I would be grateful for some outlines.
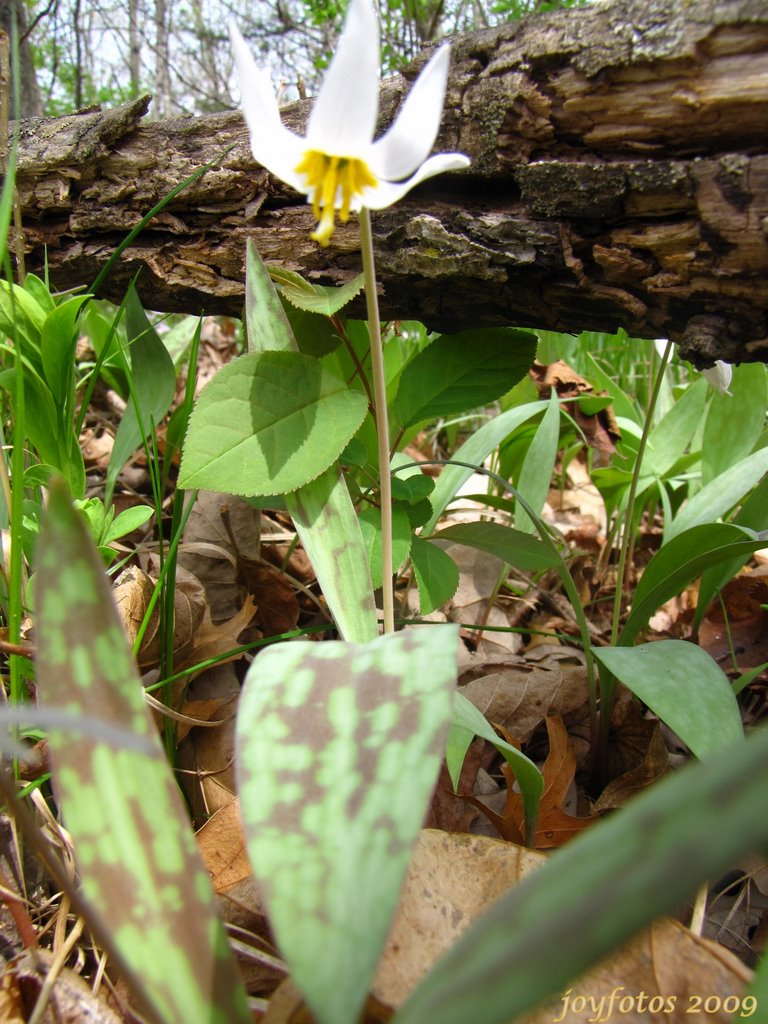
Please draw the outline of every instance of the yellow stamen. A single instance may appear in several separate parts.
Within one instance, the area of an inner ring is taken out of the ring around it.
[[[376,186],[377,180],[362,159],[329,155],[317,150],[308,150],[296,168],[296,172],[305,175],[307,191],[312,194],[313,214],[319,222],[311,237],[326,247],[335,228],[335,209],[338,203],[340,220],[345,224],[348,220],[353,199],[362,195],[365,188]]]

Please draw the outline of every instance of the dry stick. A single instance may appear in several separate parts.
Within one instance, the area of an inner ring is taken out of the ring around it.
[[[392,508],[388,417],[385,374],[375,271],[370,212],[365,206],[360,212],[360,229],[366,300],[371,352],[380,485],[382,554],[383,633],[394,633],[394,611],[392,537]]]

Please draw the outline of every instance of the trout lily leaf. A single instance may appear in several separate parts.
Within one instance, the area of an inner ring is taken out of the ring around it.
[[[379,82],[379,33],[377,17],[370,0],[351,0],[346,22],[337,49],[312,110],[304,138],[283,125],[268,70],[258,68],[236,25],[229,24],[243,105],[254,158],[270,172],[309,198],[318,224],[311,237],[326,247],[334,229],[337,209],[344,224],[353,210],[386,208],[399,200],[419,182],[445,171],[465,168],[471,161],[461,153],[446,153],[429,156],[440,126],[449,64],[449,46],[442,46],[420,74],[390,130],[374,142],[378,108]]]

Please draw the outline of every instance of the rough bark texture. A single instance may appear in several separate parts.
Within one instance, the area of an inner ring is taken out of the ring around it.
[[[768,7],[764,0],[618,0],[538,17],[456,40],[443,125],[436,149],[465,151],[474,160],[468,171],[435,179],[373,219],[384,317],[419,318],[441,331],[502,323],[570,331],[626,329],[634,337],[671,337],[701,366],[715,359],[768,361]],[[245,238],[252,237],[266,260],[298,270],[319,283],[342,282],[359,271],[356,224],[338,229],[328,250],[308,239],[313,215],[301,198],[253,163],[240,113],[145,123],[146,99],[109,112],[24,122],[19,180],[31,267],[41,267],[46,245],[52,280],[62,288],[91,282],[124,234],[166,193],[206,161],[216,165],[172,202],[126,251],[102,293],[117,298],[140,267],[140,293],[150,309],[241,313]],[[409,85],[405,78],[388,81],[382,89],[382,126],[388,123]],[[307,110],[299,105],[285,109],[286,122],[300,128]]]

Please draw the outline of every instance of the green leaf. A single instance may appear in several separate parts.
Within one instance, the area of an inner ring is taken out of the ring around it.
[[[330,467],[356,432],[368,411],[365,395],[350,389],[312,357],[289,351],[268,351],[241,357],[224,367],[205,388],[192,414],[181,467],[180,486],[187,488],[203,488],[241,495],[284,494],[299,489]]]
[[[424,529],[425,534],[432,532],[446,508],[466,481],[505,438],[522,424],[547,408],[547,402],[539,401],[513,408],[497,416],[478,429],[454,454],[453,459],[456,464],[446,465],[439,477],[431,497],[434,513]]]
[[[721,523],[711,523],[693,527],[679,534],[658,550],[646,567],[635,589],[632,601],[632,608],[618,641],[624,646],[631,644],[641,629],[645,628],[651,615],[667,601],[679,593],[708,567],[741,556],[747,556],[765,545],[765,539],[758,538],[750,531],[734,525]]]
[[[248,854],[262,889],[277,943],[319,1024],[354,1024],[368,992],[387,933],[410,856],[438,772],[455,693],[457,628],[441,625],[381,637],[364,646],[331,641],[323,644],[285,643],[269,647],[250,668],[241,696],[236,735],[239,793]]]
[[[337,287],[329,287],[310,284],[299,275],[283,268],[271,267],[269,272],[272,279],[278,287],[282,295],[293,305],[307,312],[318,313],[328,316],[333,316],[353,299],[362,290],[365,276],[361,274],[345,284]]]
[[[74,358],[77,336],[75,325],[82,305],[90,296],[80,295],[68,300],[56,307],[47,315],[41,330],[41,341],[42,361],[46,382],[57,405],[64,410],[71,405],[74,374]]]
[[[744,736],[738,704],[730,683],[715,661],[698,646],[681,640],[663,640],[631,647],[597,647],[593,649],[594,656],[636,695],[683,740],[696,756],[702,758],[717,753]]]
[[[749,559],[751,552],[746,552],[726,561],[722,561],[703,572],[699,587],[696,611],[692,628],[697,631],[716,592],[730,580]],[[733,519],[733,524],[759,532],[768,529],[768,475],[759,482]]]
[[[466,331],[453,336],[442,335],[411,360],[402,372],[396,397],[391,410],[392,420],[404,428],[421,421],[471,410],[497,399],[517,383],[528,371],[535,356],[537,338],[532,333],[511,328],[492,328]]]
[[[666,477],[685,451],[701,423],[707,396],[708,386],[706,380],[700,378],[683,393],[666,414],[650,431],[644,458],[643,475]]]
[[[704,427],[701,458],[702,464],[702,482],[706,484],[718,477],[727,468],[750,454],[758,440],[763,429],[768,398],[765,365],[758,363],[747,363],[734,367],[729,394],[712,393]]]
[[[107,474],[105,500],[109,502],[119,473],[127,461],[148,435],[161,421],[170,408],[176,389],[175,369],[170,354],[149,322],[132,284],[125,299],[125,314],[131,366],[130,401],[120,423],[115,439]]]
[[[755,810],[763,806],[768,759],[768,729],[763,729],[710,762],[685,766],[557,851],[539,869],[490,906],[435,965],[392,1019],[392,1024],[468,1024],[495,1024],[514,1020],[553,994],[559,997],[551,1017],[562,1014],[562,996],[575,977],[663,913],[676,910],[693,895],[697,887],[731,868],[741,855],[768,845],[768,816]]]
[[[335,463],[309,483],[292,493],[286,493],[283,500],[292,518],[341,636],[352,642],[365,643],[378,636],[378,624],[368,564],[358,518],[339,466]],[[262,354],[262,344],[290,353],[298,351],[295,340],[286,325],[281,303],[264,264],[254,246],[249,246],[247,261],[247,291],[253,308],[260,304],[275,315],[273,319],[257,320],[252,317],[253,329],[249,331],[249,347],[254,355]],[[344,446],[345,451],[354,444],[354,439]]]
[[[559,437],[560,411],[557,392],[553,389],[549,405],[528,449],[517,482],[517,488],[537,515],[541,513],[547,498],[557,455]],[[532,534],[535,530],[535,525],[522,507],[518,505],[515,516],[515,525],[521,531]]]
[[[561,560],[558,554],[540,540],[526,533],[492,522],[474,522],[476,523],[459,524],[446,528],[435,535],[434,539],[463,544],[486,552],[500,558],[511,566],[524,571],[536,571],[560,566]]]
[[[321,358],[335,351],[343,343],[337,328],[331,319],[320,314],[309,313],[289,305],[286,311],[296,342],[299,351],[317,358]]]
[[[466,750],[473,736],[478,736],[492,743],[502,756],[515,774],[523,800],[526,828],[526,839],[529,843],[533,838],[540,798],[543,791],[544,781],[540,771],[530,759],[515,747],[498,737],[491,726],[479,710],[460,691],[456,693],[452,722],[452,728],[446,752],[447,764],[454,786],[458,786],[458,780]]]
[[[248,239],[246,245],[246,323],[249,351],[253,352],[276,351],[296,351],[296,344],[294,334],[283,306],[273,286],[268,269],[262,260],[252,239]]]
[[[367,508],[359,514],[360,525],[371,571],[372,586],[376,589],[382,586],[382,543],[381,512],[379,508]],[[397,574],[407,560],[411,548],[412,534],[409,518],[404,508],[394,505],[392,509],[392,552],[393,570]]]
[[[459,570],[454,560],[439,546],[430,541],[413,536],[410,555],[419,595],[420,613],[425,616],[440,607],[455,594],[459,583]]]
[[[142,686],[116,613],[104,573],[80,515],[73,508],[62,486],[52,486],[44,528],[40,537],[36,597],[37,609],[38,695],[43,707],[62,710],[134,735],[136,745],[120,747],[93,728],[85,732],[55,728],[49,734],[56,791],[67,829],[73,838],[84,896],[96,910],[94,922],[100,940],[132,973],[155,1021],[248,1022],[250,1018],[240,978],[218,918],[207,871],[201,862],[178,788],[165,758],[155,725],[144,702]]]
[[[727,469],[694,495],[671,522],[667,522],[664,533],[664,544],[669,543],[672,538],[693,526],[717,520],[731,509],[754,487],[768,470],[768,447],[761,449]]]
[[[108,545],[113,542],[141,527],[154,515],[154,509],[144,505],[138,505],[124,510],[117,515],[107,529],[100,541],[103,545]]]
[[[285,503],[316,574],[324,596],[341,636],[351,642],[366,643],[378,636],[378,624],[367,555],[357,514],[351,500],[345,480],[337,463],[307,486],[285,495]]]

